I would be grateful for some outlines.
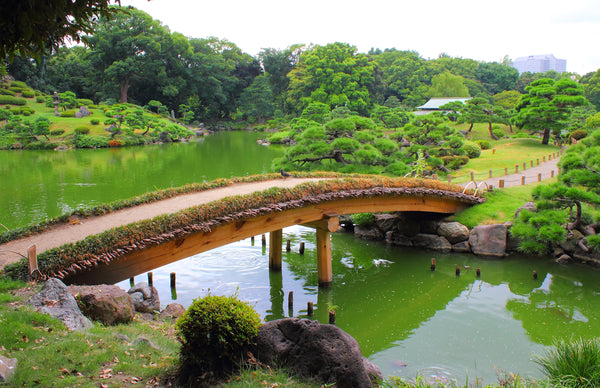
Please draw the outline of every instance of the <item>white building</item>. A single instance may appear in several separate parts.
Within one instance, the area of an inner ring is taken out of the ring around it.
[[[550,70],[554,70],[561,73],[566,71],[566,60],[555,58],[553,54],[548,54],[546,55],[533,55],[526,57],[520,57],[513,60],[513,66],[521,73],[525,72],[538,73],[543,73]]]

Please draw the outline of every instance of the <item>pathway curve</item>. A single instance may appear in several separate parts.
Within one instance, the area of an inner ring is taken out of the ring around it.
[[[550,161],[542,163],[538,166],[528,168],[517,173],[515,173],[498,177],[489,178],[482,181],[495,188],[499,188],[499,181],[504,179],[504,187],[522,186],[522,177],[525,176],[525,184],[533,183],[538,181],[539,174],[541,174],[541,180],[551,179],[552,175],[557,176],[559,172],[558,166],[559,158],[556,158]],[[469,183],[467,182],[461,184],[461,186],[465,186]],[[477,185],[481,182],[476,180]]]
[[[20,255],[25,255],[29,246],[36,244],[38,254],[49,249],[81,240],[88,236],[100,233],[108,229],[159,216],[173,213],[191,207],[204,204],[230,196],[250,194],[254,192],[266,190],[273,187],[290,188],[306,182],[323,180],[327,178],[290,178],[265,181],[235,184],[219,188],[182,195],[146,204],[111,212],[104,215],[80,219],[78,224],[61,224],[53,227],[45,232],[5,243],[0,245],[0,268],[22,259]]]

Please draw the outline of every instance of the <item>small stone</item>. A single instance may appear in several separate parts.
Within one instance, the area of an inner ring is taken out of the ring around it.
[[[133,342],[137,345],[146,345],[158,351],[159,347],[153,343],[150,339],[144,336],[140,336]]]

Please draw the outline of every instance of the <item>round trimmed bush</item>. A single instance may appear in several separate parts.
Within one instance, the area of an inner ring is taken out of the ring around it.
[[[259,327],[261,326],[260,317],[250,305],[241,301],[235,296],[219,296],[209,295],[203,298],[195,299],[181,318],[176,323],[177,336],[182,345],[180,351],[180,377],[182,381],[189,381],[207,372],[212,372],[218,376],[234,370],[244,359],[247,351],[255,345]]]
[[[64,134],[65,130],[63,129],[55,129],[50,131],[50,136],[59,136],[63,134]]]
[[[36,102],[39,103],[45,103],[46,101],[46,97],[42,96],[37,96],[36,98]]]
[[[488,140],[479,140],[475,142],[480,146],[481,150],[486,150],[491,148],[492,146],[491,142]]]
[[[98,119],[91,119],[90,121],[91,125],[98,125],[100,122],[100,120]]]
[[[60,112],[60,117],[75,117],[75,113],[77,113],[73,110],[68,110],[66,111]]]
[[[84,126],[79,126],[73,129],[75,134],[84,135],[89,134],[90,130],[88,127]]]
[[[504,137],[505,136],[505,132],[501,129],[500,128],[496,128],[492,130],[492,132],[493,134],[500,139]]]
[[[481,149],[479,145],[477,143],[469,141],[464,141],[462,147],[461,147],[465,152],[468,157],[472,159],[475,158],[479,157],[481,154]]]
[[[571,131],[570,137],[576,140],[580,140],[584,138],[588,135],[588,133],[587,131],[582,129],[579,129],[572,132]]]
[[[23,90],[21,94],[23,98],[31,98],[35,97],[35,92],[33,90],[27,89],[28,90]]]

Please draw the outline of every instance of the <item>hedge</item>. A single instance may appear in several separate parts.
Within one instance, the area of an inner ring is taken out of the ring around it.
[[[27,104],[27,100],[24,98],[20,98],[9,95],[0,95],[0,105],[8,104],[9,105],[19,105],[19,106]]]

